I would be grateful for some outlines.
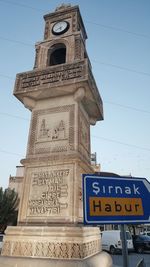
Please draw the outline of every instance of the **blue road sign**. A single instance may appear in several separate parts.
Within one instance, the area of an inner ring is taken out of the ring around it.
[[[144,178],[128,177],[103,177],[95,175],[83,174],[83,196],[84,218],[84,224],[109,224],[111,223],[116,224],[133,224],[150,223],[150,183]]]

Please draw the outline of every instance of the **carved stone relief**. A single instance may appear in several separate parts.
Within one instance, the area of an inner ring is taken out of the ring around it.
[[[63,152],[68,150],[68,145],[69,145],[68,141],[69,135],[69,113],[67,112],[62,112],[60,115],[59,113],[53,114],[42,115],[38,117],[37,133],[35,145],[35,151],[38,153],[45,148],[46,151],[46,147],[49,152]]]
[[[73,12],[72,15],[72,28],[73,32],[77,31],[77,17],[75,12]]]
[[[84,156],[89,160],[90,158],[90,125],[81,111],[79,113],[79,130],[80,128],[79,135],[79,150],[82,154]]]
[[[74,150],[74,105],[69,105],[71,106],[65,106],[43,110],[34,111],[33,114],[33,119],[31,124],[32,130],[31,128],[31,133],[29,138],[28,153],[28,154],[32,154],[55,153],[60,153]]]
[[[47,85],[52,85],[58,82],[61,83],[59,82],[69,81],[69,83],[71,79],[80,78],[84,77],[85,73],[85,63],[86,62],[82,61],[80,62],[71,64],[67,64],[51,68],[51,67],[44,70],[38,70],[25,73],[19,74],[17,76],[15,87],[15,92],[23,92],[27,90],[37,90],[37,88],[40,88]]]
[[[69,216],[69,202],[70,200],[69,181],[72,174],[72,167],[64,166],[60,165],[62,166],[52,167],[31,168],[28,173],[28,178],[30,181],[30,188],[27,203],[27,218],[33,218],[35,217],[40,219],[46,217],[46,218],[50,217],[61,216]]]
[[[2,255],[5,256],[9,256],[30,257],[35,257],[63,259],[82,259],[93,255],[99,252],[100,250],[99,240],[94,240],[92,241],[83,243],[67,242],[41,242],[33,241],[23,242],[15,241],[9,242],[11,241],[5,241],[3,246]]]
[[[49,26],[49,22],[47,21],[45,25],[44,39],[48,39]]]
[[[75,40],[75,59],[76,59],[80,60],[81,58],[81,38],[80,37],[76,37]]]
[[[40,50],[40,46],[36,48],[35,62],[34,67],[35,68],[39,67],[38,66],[38,59]]]

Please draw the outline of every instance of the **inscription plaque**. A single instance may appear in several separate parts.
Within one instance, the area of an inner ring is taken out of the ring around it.
[[[72,173],[72,169],[67,166],[60,166],[58,167],[48,167],[34,168],[30,170],[28,174],[30,179],[30,188],[29,195],[27,203],[27,217],[33,218],[34,217],[38,217],[57,216],[55,215],[61,216],[65,214],[68,215],[69,199],[69,179]]]
[[[18,74],[17,77],[15,89],[14,92],[22,91],[22,92],[27,90],[28,88],[33,91],[34,89],[37,90],[37,88],[52,84],[53,85],[54,83],[67,81],[78,78],[83,78],[85,73],[85,61],[81,61],[77,63],[64,65],[51,68],[51,67],[41,71],[37,70],[36,70],[29,72]]]

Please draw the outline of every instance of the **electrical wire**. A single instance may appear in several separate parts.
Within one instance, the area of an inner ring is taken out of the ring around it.
[[[149,76],[150,76],[150,73],[141,71],[138,71],[134,69],[129,68],[122,66],[109,63],[98,61],[94,59],[90,60],[98,64],[103,65],[104,65],[115,68],[126,71],[131,72],[142,75]],[[13,78],[11,77],[6,75],[0,74],[0,76],[7,78],[7,77],[9,78]]]
[[[112,139],[107,138],[93,135],[91,135],[92,137],[97,139],[101,139],[108,142],[116,143],[120,145],[124,145],[130,147],[136,148],[137,149],[144,150],[150,152],[150,148],[147,148],[139,146],[132,144],[126,143]]]
[[[103,24],[90,21],[86,21],[86,20],[84,21],[90,24],[91,24],[105,28],[112,30],[113,30],[117,31],[122,32],[133,35],[144,38],[146,38],[150,39],[150,36],[148,35],[134,32],[124,29],[108,25]]]
[[[11,80],[15,80],[16,79],[11,76],[6,75],[4,74],[0,74],[1,77],[6,78]]]
[[[107,138],[99,136],[91,135],[92,138],[101,139],[105,141],[113,143],[117,143],[117,144],[129,147],[135,148],[139,150],[144,150],[148,152],[150,152],[150,148],[147,148],[131,144],[127,143],[126,143],[112,139]],[[4,150],[0,148],[0,153],[3,153],[12,155],[19,156],[23,157],[21,154],[8,151]]]
[[[5,0],[0,0],[0,2],[8,3],[9,4],[19,6],[25,8],[31,9],[37,11],[44,12],[46,11],[35,7],[29,6],[25,4],[22,4],[17,2]]]
[[[108,29],[117,31],[125,33],[136,36],[144,38],[146,38],[150,39],[150,36],[145,34],[135,32],[131,31],[121,28],[110,25],[108,25],[104,24],[91,21],[89,21],[85,19],[84,21],[87,23],[99,26],[100,27],[102,27]],[[4,0],[0,0],[0,2],[8,3],[9,4],[19,6],[25,8],[31,9],[35,11],[42,12],[48,12],[44,10],[36,7],[25,5],[27,4],[22,4],[14,1]]]
[[[103,62],[93,59],[91,59],[91,61],[96,63],[97,64],[103,65],[119,69],[131,72],[142,75],[150,76],[150,73],[136,70],[131,68],[129,68],[122,66],[118,65],[105,62]],[[7,38],[0,36],[0,39],[3,40],[15,43],[22,45],[34,47],[34,45],[30,43],[28,43],[21,41]],[[0,74],[0,76],[6,77],[8,76],[4,75]]]
[[[124,145],[130,147],[131,147],[142,150],[150,151],[150,148],[147,148],[139,146],[132,144],[126,143],[112,139],[107,138],[99,136],[91,135],[93,138],[102,139],[102,140],[110,142],[115,143],[122,145]],[[6,113],[4,113],[0,112],[0,116],[1,115],[12,117],[18,119],[29,121],[29,119],[22,117],[13,115]],[[5,152],[9,153],[9,152],[2,150],[1,148],[0,151],[1,152],[5,151],[3,152],[7,153]],[[14,154],[12,153],[10,151],[10,155],[11,154]],[[14,153],[17,155],[20,155],[18,154]]]
[[[121,107],[122,108],[130,109],[138,112],[146,113],[150,114],[150,111],[137,108],[125,105],[120,104],[113,102],[107,101],[103,101],[104,103],[112,105]]]
[[[145,38],[150,38],[150,36],[143,34],[134,32],[120,28],[108,25],[106,25],[99,23],[88,21],[85,20],[85,22],[99,26],[105,28],[130,34],[140,37]],[[132,72],[143,75],[150,76],[150,73],[139,71],[125,67],[109,63],[103,62],[98,61],[93,59],[92,61],[99,64],[109,66],[123,70]],[[121,145],[125,145],[131,147],[148,151],[150,151],[150,149],[122,142],[119,141],[106,138],[103,137],[93,136],[95,138],[102,139],[106,141],[113,142]],[[0,2],[9,3],[7,4],[16,5],[22,7],[31,9],[36,11],[45,12],[45,10],[26,5],[27,4],[21,4],[13,1],[4,0],[0,0]],[[112,102],[106,101],[104,102],[106,103],[130,109],[141,112],[150,113],[150,111],[138,109],[133,107],[123,105]],[[20,44],[21,45],[31,46],[33,47],[35,45],[24,42],[16,40],[14,40],[0,36],[0,39],[6,41],[8,41]],[[24,120],[28,120],[28,119],[21,117],[13,115],[6,113],[0,113],[0,115],[3,115],[13,117],[15,118]],[[5,153],[16,155],[20,155],[21,154],[10,152],[0,149],[0,152]],[[13,79],[15,78],[6,75],[0,74],[0,76],[6,78],[15,80]]]
[[[11,117],[14,118],[23,120],[28,121],[30,121],[28,119],[20,116],[14,115],[7,113],[0,112],[0,115],[5,116]]]
[[[29,43],[24,42],[12,39],[7,38],[0,36],[1,41],[2,40],[11,42],[23,45],[27,46],[34,47],[34,45]],[[2,0],[0,0],[0,1],[1,1]]]
[[[0,153],[3,153],[12,155],[17,156],[21,156],[22,158],[22,154],[12,152],[4,150],[0,148]]]
[[[91,59],[91,61],[95,62],[95,63],[108,66],[119,69],[131,72],[142,75],[150,76],[150,73],[145,72],[141,71],[138,71],[134,69],[132,69],[122,66],[109,63],[103,62],[98,61],[94,59]]]

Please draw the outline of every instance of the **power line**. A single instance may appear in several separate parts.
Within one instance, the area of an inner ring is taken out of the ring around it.
[[[142,75],[150,76],[150,73],[145,72],[141,71],[136,71],[138,70],[133,69],[118,65],[105,62],[103,62],[93,59],[90,60],[98,64],[104,65],[115,68],[131,72]],[[0,36],[1,41],[2,40],[11,42],[16,43],[22,45],[33,47],[34,47],[34,45],[30,43],[28,43],[21,41],[16,40],[7,38]],[[7,76],[0,74],[0,76],[7,77]]]
[[[0,112],[0,115],[5,116],[11,117],[23,120],[30,121],[28,119],[20,116],[14,115],[7,113]]]
[[[150,39],[150,36],[148,35],[134,32],[124,29],[112,26],[99,23],[88,21],[85,20],[85,22],[99,26],[105,28],[112,30],[123,32],[129,34],[135,35],[136,36]]]
[[[92,135],[92,137],[97,139],[101,139],[108,142],[117,143],[117,144],[126,146],[131,147],[138,149],[143,150],[150,152],[150,149],[148,148],[143,147],[135,145],[122,142],[115,140],[102,137],[98,136]],[[0,153],[3,153],[13,155],[19,156],[23,157],[22,156],[21,154],[8,151],[4,150],[0,148]]]
[[[131,147],[142,150],[150,151],[150,149],[148,148],[143,147],[132,144],[126,143],[119,141],[103,137],[92,135],[93,138],[102,139],[105,141],[116,143],[120,145],[124,145],[130,147]],[[4,113],[0,112],[0,115],[9,116],[15,118],[24,120],[28,121],[28,119],[20,116],[10,115],[12,114]],[[0,152],[10,154],[21,155],[16,153],[6,151],[1,149],[0,148]]]
[[[131,31],[121,28],[109,25],[104,24],[91,21],[85,20],[85,22],[91,24],[108,29],[117,31],[122,32],[133,35],[144,38],[146,38],[150,39],[150,36],[145,34],[135,32]],[[9,4],[19,6],[25,8],[31,9],[40,12],[38,11],[43,12],[49,12],[42,9],[35,7],[24,4],[19,3],[14,1],[4,0],[0,0],[0,2],[8,3]]]
[[[150,111],[136,108],[134,107],[129,106],[120,104],[113,102],[108,101],[104,101],[104,103],[113,105],[118,106],[122,108],[130,109],[136,111],[150,114]]]
[[[11,79],[9,80],[14,80],[16,79],[11,76],[5,75],[0,73],[0,76],[4,78]]]
[[[130,147],[131,147],[142,150],[149,151],[150,151],[150,148],[147,148],[139,146],[132,144],[130,144],[122,142],[116,140],[110,139],[103,137],[92,135],[92,137],[98,139],[102,139],[102,140],[110,142],[119,144],[120,145],[124,145]]]
[[[11,42],[23,45],[27,46],[31,46],[34,47],[34,45],[29,43],[24,42],[12,39],[7,38],[0,36],[1,41],[2,40]],[[1,1],[2,0],[0,0],[0,1]]]
[[[134,107],[129,106],[120,104],[113,102],[108,101],[104,101],[104,103],[112,105],[121,107],[122,108],[131,109],[131,110],[140,112],[150,114],[150,111],[136,108]],[[8,113],[0,112],[0,115],[5,116],[12,117],[17,119],[21,119],[24,120],[29,121],[29,119],[19,116],[10,114]]]
[[[109,63],[103,62],[98,61],[94,59],[90,60],[98,64],[104,65],[115,68],[123,70],[130,72],[131,72],[142,75],[150,76],[150,73],[145,72],[141,71],[137,71],[137,70],[129,68],[122,66]],[[0,74],[0,76],[11,79],[15,79],[11,77],[6,75]],[[14,41],[10,39],[6,39],[8,40],[6,41],[15,42],[19,43],[19,41]],[[27,45],[29,44],[22,42],[20,42],[20,43],[20,44]],[[1,36],[0,38],[1,40]],[[30,45],[31,47],[31,44]]]
[[[124,105],[113,102],[107,101],[103,101],[104,103],[116,106],[123,108],[130,109],[134,111],[145,113],[150,114],[150,111],[136,108],[134,107]],[[10,114],[8,113],[0,112],[0,115],[3,116],[11,117],[17,119],[26,120],[24,121],[29,121],[29,119],[24,117],[19,116]]]
[[[94,62],[95,62],[95,63],[108,66],[119,69],[127,71],[136,73],[137,74],[143,75],[150,76],[150,73],[139,71],[138,71],[134,69],[132,69],[122,66],[109,63],[103,62],[98,61],[94,59],[90,60]]]
[[[46,11],[35,7],[29,6],[25,4],[22,4],[17,2],[5,0],[0,0],[0,2],[8,3],[9,4],[19,6],[25,8],[31,9],[37,11],[44,12]]]
[[[0,148],[0,153],[3,153],[12,155],[17,156],[21,156],[22,158],[22,154],[12,152],[4,150]]]

